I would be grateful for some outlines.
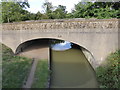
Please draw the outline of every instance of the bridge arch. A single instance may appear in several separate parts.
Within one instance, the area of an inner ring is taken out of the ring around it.
[[[4,43],[5,45],[10,47],[13,51],[15,54],[16,50],[16,47],[17,49],[19,45],[30,40],[32,40],[42,38],[50,38],[59,39],[71,42],[83,47],[90,52],[94,56],[96,63],[96,67],[97,67],[102,64],[102,62],[106,60],[107,57],[110,53],[115,51],[120,48],[119,46],[118,37],[120,33],[119,32],[118,27],[119,29],[118,23],[119,25],[119,19],[101,19],[103,20],[95,19],[81,19],[77,18],[79,19],[69,19],[63,20],[65,19],[59,20],[46,20],[34,21],[15,23],[10,23],[2,24],[2,38],[0,38],[0,42]],[[90,56],[89,55],[88,52],[86,55]]]
[[[41,44],[44,43],[48,44],[49,46],[49,40],[59,40],[68,41],[63,39],[49,38],[38,38],[36,39],[32,39],[24,42],[18,45],[15,51],[15,54],[17,54],[21,52],[23,52],[23,50],[27,47],[28,47],[33,44],[36,43],[40,42]],[[96,68],[96,62],[94,58],[94,57],[90,51],[83,46],[73,42],[69,41],[70,42],[74,44],[75,46],[79,47],[87,59],[89,63],[90,63],[93,68]]]

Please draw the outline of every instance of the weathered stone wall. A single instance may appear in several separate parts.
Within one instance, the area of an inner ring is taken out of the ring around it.
[[[13,51],[17,53],[16,50],[18,47],[22,48],[24,48],[29,45],[24,43],[31,40],[47,38],[54,39],[58,39],[62,40],[69,41],[78,45],[79,45],[89,51],[82,50],[84,51],[83,52],[88,59],[91,64],[92,64],[94,68],[97,66],[98,66],[104,61],[108,54],[115,51],[120,48],[119,39],[120,41],[120,30],[119,32],[120,24],[120,19],[67,19],[63,20],[46,20],[34,21],[30,21],[14,23],[5,23],[2,25],[3,30],[0,30],[1,34],[0,35],[2,38],[0,38],[0,42],[1,42],[7,46],[9,46]],[[21,44],[25,44],[22,47],[21,46]],[[91,52],[89,54],[88,51]],[[19,50],[18,51],[19,53]]]
[[[31,21],[22,22],[10,23],[6,23],[2,24],[2,30],[37,30],[50,29],[48,30],[53,29],[93,29],[93,28],[97,30],[98,28],[105,29],[118,28],[119,24],[118,26],[119,22],[119,19],[68,19],[64,20],[47,20]]]
[[[81,48],[82,51],[87,59],[94,69],[99,65],[96,64],[98,64],[92,55],[89,51],[83,48]]]

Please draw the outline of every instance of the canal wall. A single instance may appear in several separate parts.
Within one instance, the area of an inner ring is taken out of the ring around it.
[[[82,51],[90,64],[90,66],[91,64],[94,69],[98,66],[98,64],[95,59],[89,51],[83,48],[81,48]]]

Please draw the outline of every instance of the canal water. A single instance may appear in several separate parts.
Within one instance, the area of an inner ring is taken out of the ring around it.
[[[52,71],[51,75],[50,88],[98,88],[97,82],[94,70],[93,69],[82,52],[80,49],[72,48],[70,44],[69,46],[70,43],[66,42],[65,43],[59,44],[57,44],[53,46],[52,47],[50,51],[51,55],[51,71]]]

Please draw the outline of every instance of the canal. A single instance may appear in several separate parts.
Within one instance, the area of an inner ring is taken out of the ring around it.
[[[47,59],[50,57],[49,61],[48,59],[49,64],[49,65],[47,64],[51,72],[49,76],[49,87],[52,88],[98,88],[98,86],[94,69],[93,68],[90,64],[86,57],[85,56],[82,51],[82,47],[67,41],[58,40],[54,39],[40,39],[36,40],[33,40],[23,45],[23,46],[28,45],[28,47],[26,46],[27,48],[22,51],[21,55],[26,56],[30,58],[43,59]],[[48,55],[48,51],[49,53],[51,55]]]
[[[50,50],[51,56],[50,55],[51,59],[51,71],[52,69],[51,77],[50,88],[96,88],[98,87],[96,78],[95,73],[93,69],[89,63],[87,59],[80,48],[80,47],[69,42],[65,42],[67,41],[64,42],[55,44],[54,46],[53,44]]]

